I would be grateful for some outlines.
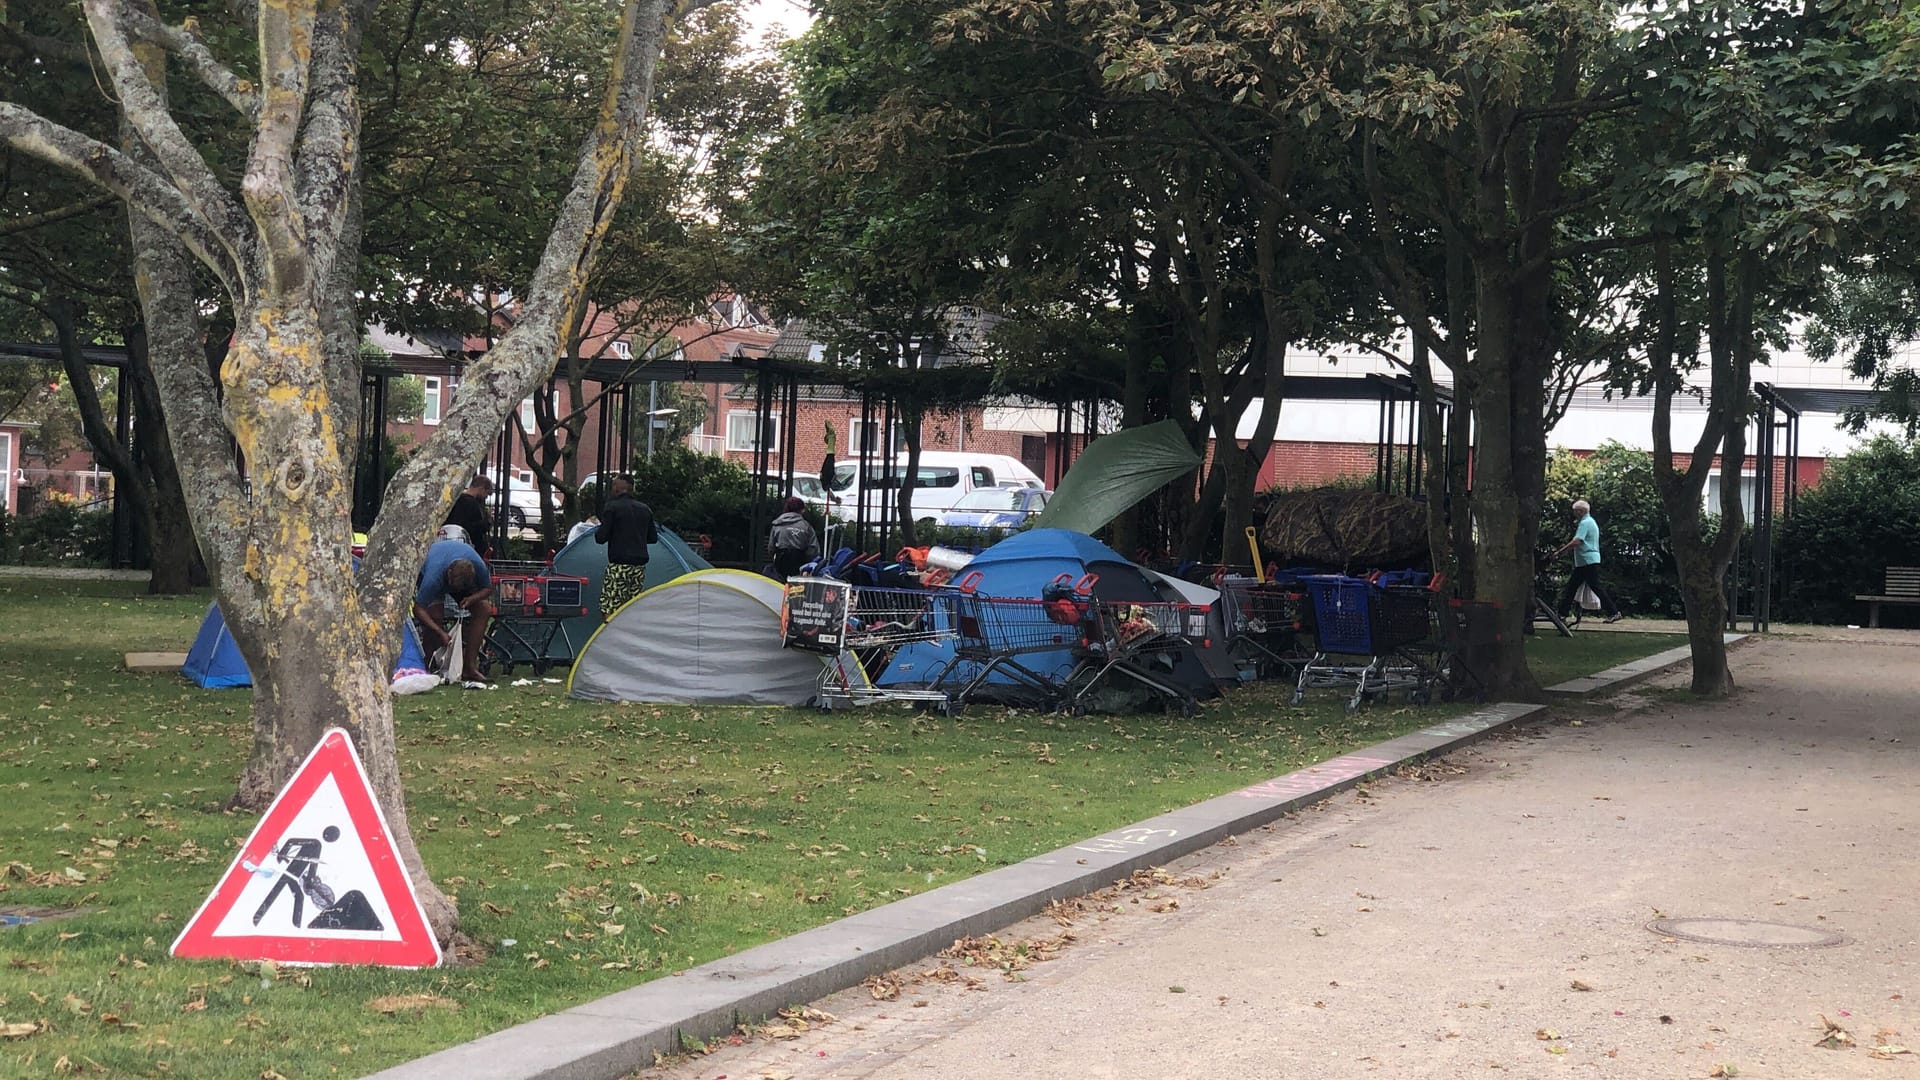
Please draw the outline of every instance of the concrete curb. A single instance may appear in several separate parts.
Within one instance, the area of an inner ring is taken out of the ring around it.
[[[931,954],[960,937],[992,932],[1044,910],[1049,902],[1096,891],[1140,869],[1167,863],[1419,759],[1456,750],[1536,715],[1544,706],[1501,702],[1389,741],[1138,823],[1010,866],[905,899],[620,992],[373,1074],[370,1080],[611,1080],[651,1065],[657,1054],[680,1050],[683,1040],[723,1037],[743,1021],[770,1015],[781,1007],[815,1000]]]
[[[1607,669],[1589,676],[1574,679],[1546,688],[1545,693],[1552,698],[1585,699],[1601,693],[1623,689],[1689,662],[1691,658],[1689,646],[1680,646]],[[1748,639],[1752,635],[1736,633],[1723,634],[1724,642],[1731,648]]]

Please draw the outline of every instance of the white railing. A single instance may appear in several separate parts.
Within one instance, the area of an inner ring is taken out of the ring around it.
[[[697,452],[714,456],[722,456],[725,446],[724,436],[720,435],[692,434],[687,437],[687,444],[688,448]]]

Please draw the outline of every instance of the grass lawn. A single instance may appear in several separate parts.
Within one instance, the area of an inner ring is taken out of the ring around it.
[[[1529,638],[1526,644],[1529,667],[1542,687],[1550,687],[1561,682],[1591,674],[1655,653],[1687,645],[1685,634],[1574,630],[1573,637],[1563,637],[1542,627],[1541,632]]]
[[[1053,717],[977,708],[955,722],[880,710],[825,715],[797,709],[612,706],[571,701],[554,685],[400,699],[398,721],[412,818],[427,865],[460,901],[464,927],[490,954],[473,965],[417,973],[361,969],[250,970],[239,964],[170,961],[165,950],[221,874],[255,819],[221,810],[247,751],[249,699],[244,691],[200,691],[171,676],[130,676],[116,667],[123,651],[187,647],[205,601],[139,598],[129,583],[0,579],[0,906],[83,907],[85,914],[0,931],[0,1076],[350,1077],[872,906],[931,888],[1423,726],[1449,710],[1382,707],[1347,716],[1330,691],[1295,709],[1282,685],[1249,686],[1196,717]],[[1649,634],[1579,636],[1552,660],[1569,675],[1618,663],[1629,644],[1667,648]],[[402,994],[423,1007],[383,1013]]]

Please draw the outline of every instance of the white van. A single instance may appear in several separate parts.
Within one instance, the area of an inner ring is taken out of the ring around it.
[[[920,521],[936,521],[941,513],[949,510],[967,494],[983,488],[1006,487],[1045,488],[1043,480],[1015,458],[1005,455],[955,451],[922,451],[912,495],[914,517]],[[883,499],[883,488],[899,486],[899,474],[903,475],[908,455],[902,454],[896,458],[893,477],[887,477],[887,463],[882,458],[865,458],[837,464],[831,485],[841,501],[832,512],[843,520],[855,520],[863,503],[868,521],[879,519],[884,501],[891,511],[892,499]]]

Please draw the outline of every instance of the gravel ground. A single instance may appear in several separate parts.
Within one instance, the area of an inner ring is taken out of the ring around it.
[[[1568,720],[1480,746],[1193,857],[1141,881],[1008,930],[999,948],[979,943],[901,970],[895,980],[837,995],[755,1037],[642,1074],[658,1080],[810,1080],[814,1078],[1385,1077],[1585,1076],[1634,1078],[1919,1076],[1920,982],[1916,977],[1920,873],[1908,848],[1920,834],[1920,686],[1903,674],[1911,654],[1892,642],[1798,638],[1757,641],[1733,653],[1739,696],[1704,706],[1684,699],[1684,671],[1601,705],[1557,711]],[[1661,916],[1759,920],[1844,936],[1837,948],[1759,948],[1687,940],[1647,928]],[[1845,1032],[1821,1046],[1828,1020]],[[1030,960],[1004,944],[1024,939]]]

